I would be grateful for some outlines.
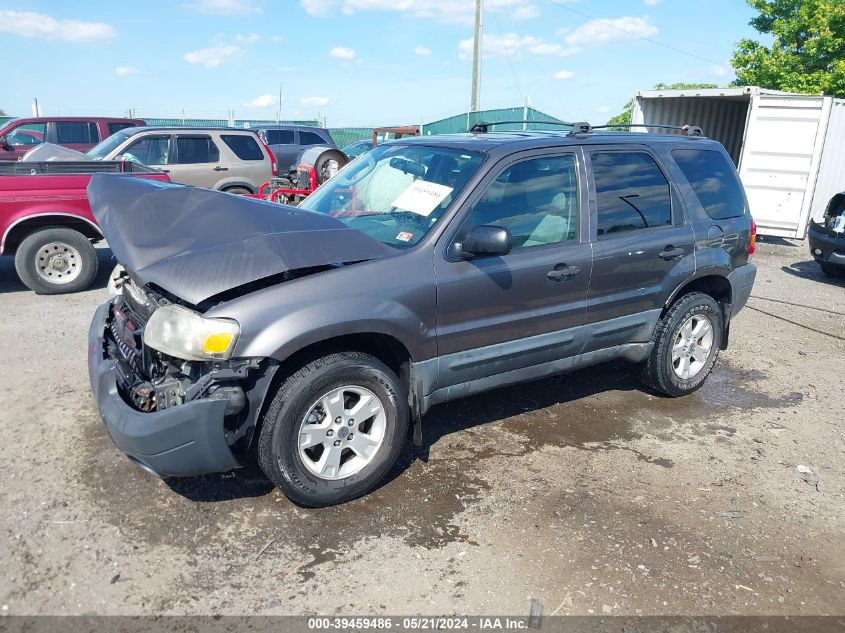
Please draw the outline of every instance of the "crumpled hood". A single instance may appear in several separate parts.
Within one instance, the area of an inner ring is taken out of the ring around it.
[[[92,212],[115,257],[139,284],[152,283],[194,305],[217,294],[269,276],[299,269],[385,257],[395,252],[391,248],[329,216],[274,203],[210,190],[122,175],[95,173],[88,187],[88,196]]]

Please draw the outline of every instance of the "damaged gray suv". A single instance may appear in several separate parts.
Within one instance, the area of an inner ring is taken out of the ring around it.
[[[89,334],[89,371],[100,412],[113,443],[140,467],[162,478],[231,470],[255,456],[264,472],[294,503],[314,507],[340,503],[374,490],[392,467],[407,441],[420,442],[422,418],[430,406],[479,392],[619,358],[642,364],[646,383],[666,396],[683,396],[700,388],[727,343],[731,321],[749,297],[757,269],[748,259],[754,247],[754,227],[736,170],[721,144],[696,135],[599,132],[580,124],[571,132],[490,132],[402,139],[375,147],[318,189],[297,208],[192,187],[103,174],[94,175],[89,190],[92,209],[124,273],[117,296],[97,310]]]

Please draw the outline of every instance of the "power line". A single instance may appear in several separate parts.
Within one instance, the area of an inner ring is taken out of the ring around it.
[[[723,68],[727,68],[724,64],[697,54],[689,52],[648,37],[627,30],[619,27],[607,21],[595,17],[567,5],[562,4],[553,0],[545,0],[550,4],[591,20],[599,22],[611,28],[635,38],[640,39],[661,47],[686,56],[710,63]]]

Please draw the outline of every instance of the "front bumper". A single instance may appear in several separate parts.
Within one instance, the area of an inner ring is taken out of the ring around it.
[[[98,307],[89,330],[88,347],[88,364],[91,386],[107,431],[117,448],[145,470],[159,477],[196,475],[215,472],[223,472],[236,468],[239,464],[229,447],[224,434],[224,416],[227,405],[227,400],[200,399],[160,411],[148,413],[136,410],[125,402],[118,391],[115,362],[106,355],[105,330],[111,307],[110,302]]]
[[[731,317],[735,316],[746,304],[752,290],[754,282],[756,278],[757,268],[755,264],[749,262],[734,269],[727,277],[731,287],[731,308],[730,313]]]
[[[815,222],[811,222],[808,231],[808,239],[810,252],[816,261],[845,266],[845,234],[837,233]],[[819,254],[815,253],[818,250],[822,252]]]

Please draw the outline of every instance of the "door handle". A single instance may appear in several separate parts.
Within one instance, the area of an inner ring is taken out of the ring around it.
[[[682,256],[685,252],[683,248],[676,248],[671,245],[667,245],[664,250],[659,253],[660,257],[668,261]]]
[[[548,279],[557,282],[562,282],[576,275],[581,271],[579,266],[557,265],[554,269],[549,271],[546,275]]]
[[[228,167],[221,166],[217,165],[219,166],[215,166],[214,169],[216,171],[225,171],[229,169]]]

